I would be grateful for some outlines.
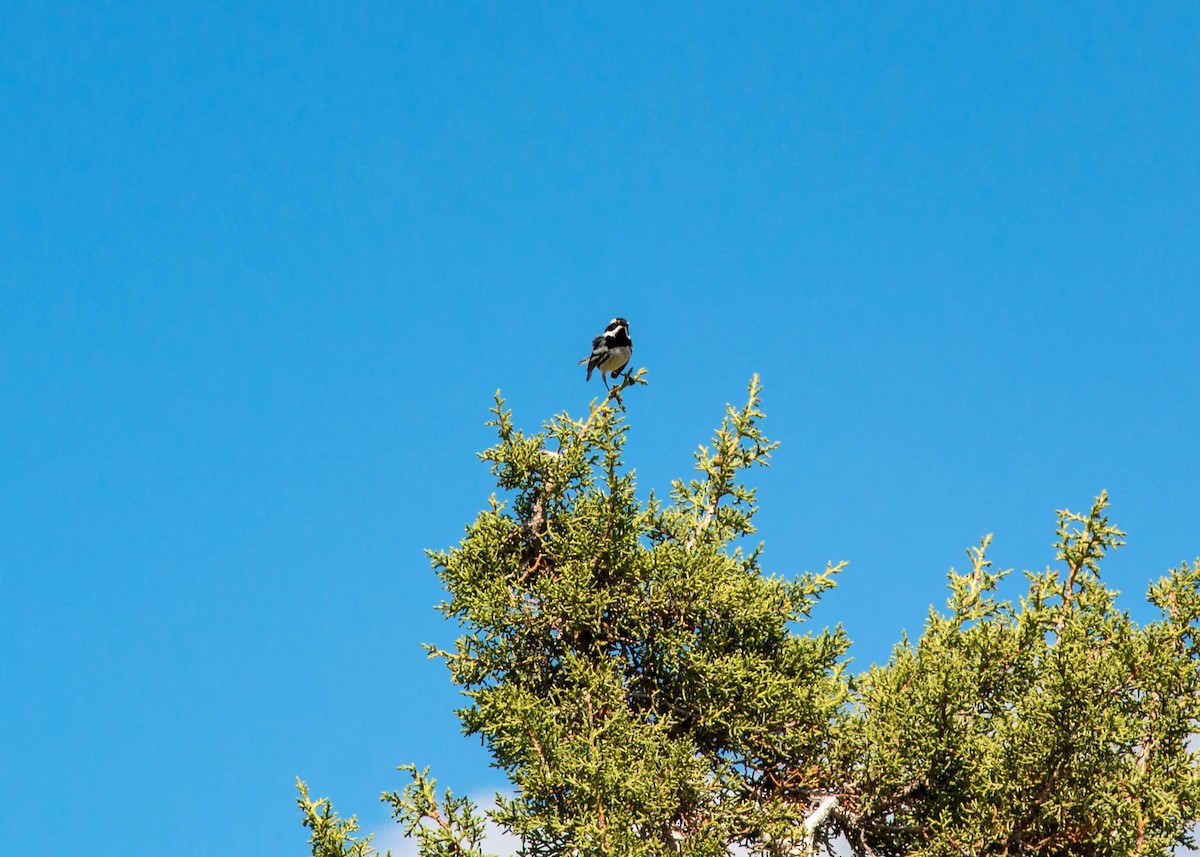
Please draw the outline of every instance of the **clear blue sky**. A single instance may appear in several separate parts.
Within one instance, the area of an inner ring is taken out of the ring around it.
[[[1131,543],[1105,570],[1137,617],[1147,581],[1200,552],[1200,7],[1193,3],[754,4],[359,4],[6,3],[0,38],[0,576],[3,585],[0,797],[23,848],[47,854],[305,854],[292,785],[297,775],[373,826],[385,815],[376,795],[401,783],[395,764],[424,763],[459,791],[500,784],[476,743],[460,737],[444,668],[425,659],[417,643],[453,638],[432,608],[441,593],[421,551],[455,544],[492,489],[474,454],[491,440],[483,425],[492,392],[501,387],[525,427],[563,409],[581,415],[593,394],[576,362],[611,316],[626,316],[652,386],[629,393],[630,457],[643,488],[665,488],[756,371],[764,378],[768,433],[783,444],[759,482],[767,568],[787,575],[845,558],[852,565],[815,620],[845,623],[863,668],[945,599],[944,574],[987,531],[999,566],[1040,569],[1051,562],[1055,508],[1083,509],[1105,487]]]

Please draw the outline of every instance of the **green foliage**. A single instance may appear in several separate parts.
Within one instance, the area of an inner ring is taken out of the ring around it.
[[[481,514],[457,549],[431,555],[450,597],[440,609],[466,628],[453,651],[437,651],[472,704],[458,712],[468,733],[480,735],[517,790],[494,814],[496,821],[521,836],[530,854],[724,853],[729,842],[754,843],[796,828],[822,778],[822,761],[848,692],[840,661],[847,645],[840,631],[798,635],[789,626],[803,620],[837,569],[788,581],[760,573],[758,548],[739,544],[753,529],[754,491],[738,480],[747,468],[765,464],[774,445],[760,433],[757,378],[744,408],[730,408],[712,443],[696,452],[698,479],[674,482],[669,503],[635,497],[635,475],[621,460],[627,426],[613,405],[635,375],[580,423],[562,415],[531,436],[517,430],[498,397],[493,413],[499,443],[482,454],[508,497]]]
[[[448,788],[439,802],[436,792],[436,781],[428,776],[428,769],[418,770],[414,765],[401,765],[399,770],[408,772],[413,780],[402,792],[385,793],[382,798],[393,806],[393,815],[402,825],[406,836],[417,838],[421,854],[431,857],[467,857],[471,855],[482,855],[481,844],[485,834],[485,824],[474,803],[467,798],[456,798]]]
[[[900,642],[888,663],[853,677],[846,670],[848,642],[840,629],[806,630],[809,613],[843,566],[789,579],[764,572],[753,536],[756,497],[747,475],[776,448],[761,432],[757,376],[743,408],[729,407],[710,444],[696,451],[696,477],[674,482],[668,498],[637,497],[635,473],[622,461],[626,434],[622,393],[645,382],[641,371],[626,375],[582,422],[560,414],[535,433],[520,432],[498,394],[491,414],[498,442],[482,454],[500,490],[452,549],[429,554],[448,596],[439,609],[463,629],[452,650],[428,649],[446,663],[467,704],[458,712],[466,733],[480,737],[513,786],[487,813],[447,790],[441,796],[427,770],[403,765],[409,784],[382,797],[426,857],[480,857],[487,819],[518,836],[525,855],[725,855],[733,848],[769,855],[812,854],[840,834],[857,855],[1153,855],[1186,843],[1200,807],[1200,760],[1190,747],[1200,713],[1200,563],[1182,566],[1149,588],[1163,619],[1139,628],[1099,579],[1102,561],[1125,537],[1107,518],[1103,493],[1087,515],[1058,512],[1057,568],[1027,574],[1027,593],[1015,604],[996,595],[1003,577],[986,557],[990,536],[970,551],[971,571],[950,574],[947,611],[931,611],[919,640]],[[311,802],[302,783],[300,803],[315,857],[368,857],[375,851],[323,801]]]
[[[1102,515],[1109,502],[1103,493],[1087,515],[1059,511],[1057,556],[1067,567],[1028,575],[1029,591],[1017,607],[993,594],[1001,577],[985,557],[990,536],[971,552],[972,572],[951,575],[948,614],[931,613],[918,644],[901,643],[886,666],[870,670],[858,683],[856,729],[845,755],[847,779],[858,782],[858,792],[843,799],[840,819],[857,853],[885,855],[1026,854],[1148,855],[1168,853],[1173,845],[1189,843],[1186,825],[1196,817],[1200,783],[1189,737],[1196,729],[1198,681],[1195,633],[1200,616],[1200,565],[1180,568],[1150,588],[1150,599],[1164,609],[1164,619],[1141,629],[1114,606],[1115,594],[1099,581],[1100,559],[1125,536]]]
[[[309,839],[313,857],[372,857],[378,853],[371,845],[372,836],[368,835],[359,840],[352,835],[360,829],[356,818],[343,819],[338,816],[327,797],[311,801],[307,785],[297,778],[297,787],[300,795],[297,801],[303,815],[303,825],[313,831]],[[384,857],[390,857],[389,851]]]

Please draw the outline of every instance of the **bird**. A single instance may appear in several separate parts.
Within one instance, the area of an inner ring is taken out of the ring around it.
[[[628,331],[628,321],[619,317],[613,319],[601,334],[593,339],[591,355],[578,362],[587,365],[587,373],[586,380],[590,381],[593,370],[599,369],[606,388],[608,388],[607,372],[614,380],[631,359],[633,344]]]

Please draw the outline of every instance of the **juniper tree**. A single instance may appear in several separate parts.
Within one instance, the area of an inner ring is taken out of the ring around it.
[[[854,785],[842,794],[838,819],[857,855],[1153,855],[1192,844],[1189,832],[1200,808],[1200,778],[1192,742],[1200,715],[1200,642],[1200,562],[1174,570],[1149,588],[1148,599],[1162,611],[1162,620],[1140,627],[1115,606],[1116,593],[1100,581],[1100,560],[1122,543],[1125,534],[1107,521],[1108,495],[1101,493],[1087,515],[1058,511],[1057,559],[1066,566],[1027,574],[1028,590],[1017,606],[994,594],[1006,572],[994,572],[985,555],[991,536],[971,551],[971,572],[950,574],[948,614],[931,611],[919,641],[899,643],[887,665],[870,670],[856,682],[857,712],[843,759],[845,783]]]
[[[758,547],[743,542],[754,531],[755,492],[741,481],[747,469],[766,463],[773,446],[759,428],[758,381],[753,379],[745,407],[729,409],[711,444],[696,451],[697,478],[674,483],[669,502],[635,496],[635,474],[621,459],[628,426],[617,407],[622,391],[642,379],[635,376],[619,386],[582,422],[560,415],[535,434],[520,432],[498,397],[491,420],[499,442],[483,454],[504,494],[476,519],[459,547],[431,555],[449,595],[441,610],[466,629],[452,651],[436,651],[471,702],[459,713],[467,733],[479,735],[514,785],[515,797],[502,800],[494,819],[520,836],[529,854],[724,854],[731,843],[751,844],[791,839],[823,797],[820,784],[830,782],[826,748],[848,693],[841,662],[847,643],[839,630],[800,635],[790,626],[803,620],[837,569],[789,580],[761,573]],[[416,771],[414,786],[390,797],[400,817],[436,853],[461,853],[463,842],[452,828],[423,829],[417,821],[434,817],[424,775]]]
[[[1138,628],[1099,579],[1100,561],[1125,535],[1107,522],[1103,494],[1088,515],[1059,512],[1058,558],[1066,567],[1028,575],[1028,592],[1016,606],[995,595],[1005,572],[992,572],[983,540],[966,575],[951,571],[949,613],[932,612],[917,642],[901,641],[888,663],[851,677],[842,629],[805,630],[805,620],[842,565],[790,579],[766,573],[751,537],[756,503],[748,471],[767,462],[775,445],[762,434],[757,377],[742,408],[729,408],[711,443],[695,452],[697,477],[674,482],[668,499],[636,497],[636,473],[624,464],[623,392],[644,380],[629,374],[581,421],[560,414],[535,433],[520,432],[498,394],[492,414],[497,443],[482,454],[500,489],[454,549],[429,554],[448,595],[440,610],[463,628],[452,650],[431,649],[468,700],[458,713],[467,733],[480,737],[513,786],[487,814],[448,790],[440,795],[429,771],[403,765],[412,782],[382,797],[427,857],[480,855],[486,817],[519,836],[524,854],[535,855],[780,854],[810,854],[839,835],[856,855],[948,855],[1161,854],[1186,841],[1200,801],[1196,757],[1189,748],[1200,710],[1200,563],[1179,568],[1151,587],[1149,598],[1163,610],[1163,620]],[[324,800],[311,801],[303,784],[300,802],[315,857],[371,857],[374,848]]]

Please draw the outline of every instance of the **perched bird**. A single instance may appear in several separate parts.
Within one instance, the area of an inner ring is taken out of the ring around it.
[[[628,331],[628,322],[622,318],[614,318],[608,325],[603,333],[593,339],[591,355],[578,362],[587,364],[587,378],[589,382],[593,370],[598,369],[607,389],[608,383],[605,373],[611,373],[611,377],[615,379],[631,358],[633,344]]]

